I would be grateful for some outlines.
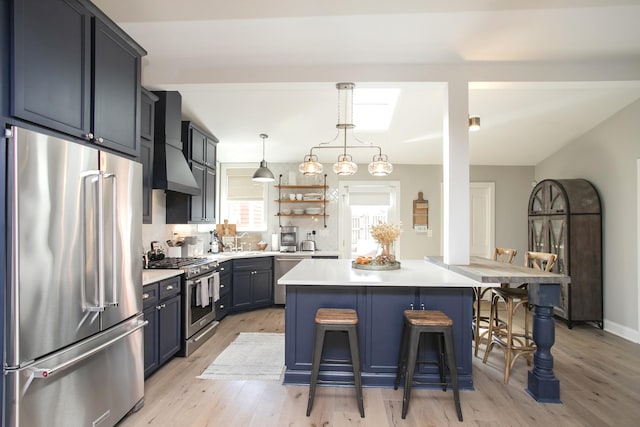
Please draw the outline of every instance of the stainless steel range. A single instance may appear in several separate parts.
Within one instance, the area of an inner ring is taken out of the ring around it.
[[[178,258],[171,257],[155,261],[149,261],[149,268],[158,269],[180,269],[184,271],[183,282],[183,345],[178,355],[187,357],[203,344],[208,338],[214,334],[219,323],[215,319],[215,303],[218,293],[219,279],[218,262],[207,258],[197,257]]]

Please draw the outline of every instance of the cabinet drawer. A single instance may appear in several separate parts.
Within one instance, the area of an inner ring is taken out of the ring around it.
[[[220,320],[227,315],[230,309],[231,305],[231,294],[226,294],[219,299],[215,304],[215,310],[216,320]]]
[[[221,297],[228,294],[231,290],[232,276],[230,272],[228,273],[220,274],[220,295]]]
[[[161,281],[159,284],[160,299],[165,299],[179,294],[181,290],[180,281],[180,276]]]
[[[253,270],[267,270],[272,269],[273,261],[273,257],[260,257],[262,258],[242,259],[237,259],[233,261],[234,271]]]
[[[143,293],[142,298],[143,304],[143,308],[148,308],[148,307],[156,305],[159,300],[159,282],[143,286]]]

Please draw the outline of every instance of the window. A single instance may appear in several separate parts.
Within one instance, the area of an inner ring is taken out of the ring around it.
[[[265,203],[267,196],[267,184],[253,181],[252,177],[255,171],[255,167],[250,168],[246,167],[237,167],[223,166],[224,173],[223,176],[224,181],[222,198],[221,203],[221,215],[222,219],[228,219],[229,223],[236,224],[237,231],[265,231],[267,227],[265,215],[266,210]]]

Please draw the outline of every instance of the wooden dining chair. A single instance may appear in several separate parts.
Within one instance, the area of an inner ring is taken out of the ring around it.
[[[508,287],[492,288],[492,296],[488,331],[487,336],[488,341],[483,359],[483,363],[487,362],[488,357],[494,345],[500,345],[503,349],[505,356],[505,363],[504,384],[508,383],[511,371],[516,360],[521,356],[525,356],[530,367],[536,347],[533,338],[529,320],[528,299],[528,291],[526,283],[514,288]],[[551,271],[557,258],[556,254],[539,252],[525,252],[525,266],[544,271]],[[520,306],[524,308],[524,328],[518,331],[514,330],[513,323],[514,315]],[[506,307],[506,319],[500,319],[498,312],[498,306],[501,301]]]
[[[489,335],[489,327],[488,329],[489,316],[482,316],[481,311],[481,302],[486,294],[491,291],[491,287],[474,287],[474,295],[475,299],[474,304],[473,329],[474,335],[474,355],[477,357],[480,342],[486,339]],[[496,247],[493,254],[493,260],[512,264],[517,253],[517,249]]]

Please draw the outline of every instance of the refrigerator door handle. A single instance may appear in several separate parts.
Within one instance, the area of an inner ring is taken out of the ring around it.
[[[85,269],[80,276],[81,285],[82,299],[85,311],[92,312],[100,312],[104,310],[103,298],[99,300],[98,305],[94,305],[87,299],[86,284],[86,244],[84,239],[81,254],[81,264]],[[88,170],[81,174],[84,184],[89,178],[89,183],[98,185],[98,200],[101,192],[102,172],[98,170]],[[87,227],[86,220],[86,216],[83,215],[82,221],[83,227],[83,233],[86,233]],[[94,240],[100,242],[100,237],[94,227]],[[101,281],[100,283],[100,276],[98,276],[98,291],[100,296]],[[83,193],[83,205],[86,210],[86,200]],[[98,259],[100,259],[101,252],[98,248]],[[100,209],[99,204],[96,208]],[[98,223],[101,220],[99,216]]]
[[[104,259],[104,222],[105,224],[104,215],[104,172],[101,171],[98,177],[97,186],[98,191],[97,198],[97,212],[98,220],[97,233],[98,273],[98,306],[102,312],[105,308],[105,282]]]
[[[121,340],[122,339],[144,327],[149,323],[147,319],[139,322],[134,328],[86,352],[71,359],[52,368],[42,368],[34,367],[29,369],[32,378],[39,379],[47,379],[61,372],[86,359]]]
[[[111,233],[112,233],[111,239],[112,265],[111,277],[112,289],[111,301],[104,302],[105,306],[118,306],[119,303],[117,293],[118,288],[117,283],[118,276],[117,267],[117,246],[116,242],[117,236],[117,176],[113,173],[104,173],[104,180],[108,179],[113,181],[112,188],[112,219],[111,223],[112,227]]]

